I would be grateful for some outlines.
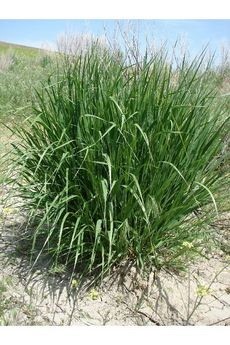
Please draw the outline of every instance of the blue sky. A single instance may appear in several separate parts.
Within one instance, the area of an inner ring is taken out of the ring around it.
[[[163,41],[167,40],[172,45],[178,37],[183,37],[192,54],[196,54],[208,43],[210,48],[218,51],[223,44],[230,45],[230,20],[180,20],[120,20],[119,23],[123,29],[130,25],[138,30],[140,39],[143,45],[144,45],[146,35],[149,40],[154,39]],[[54,47],[57,39],[61,34],[66,32],[77,33],[91,33],[97,36],[103,35],[105,27],[108,35],[112,35],[118,24],[118,20],[88,20],[84,19],[80,20],[59,20],[55,19],[49,20],[6,20],[0,19],[0,41],[22,44],[30,46],[41,47],[47,46]]]

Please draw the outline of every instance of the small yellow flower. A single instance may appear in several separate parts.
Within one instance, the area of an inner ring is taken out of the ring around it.
[[[190,249],[194,247],[193,243],[191,242],[185,241],[182,243],[182,247],[185,248],[186,248]]]
[[[210,289],[207,287],[203,285],[198,285],[197,288],[196,292],[198,296],[203,297],[208,295],[209,293],[210,295]]]
[[[73,289],[77,289],[75,288],[79,285],[79,281],[75,279],[73,279],[71,283],[71,288]]]
[[[93,289],[92,289],[89,294],[89,297],[93,300],[97,300],[100,296],[99,292],[97,290]]]
[[[4,207],[2,211],[3,215],[9,215],[14,213],[16,211],[14,209],[9,207],[5,207],[5,209]]]

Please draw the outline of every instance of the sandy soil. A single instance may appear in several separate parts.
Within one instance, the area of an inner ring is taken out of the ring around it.
[[[26,249],[19,245],[17,234],[24,227],[25,215],[16,202],[8,208],[3,201],[8,192],[6,187],[0,184],[0,324],[5,325],[148,325],[154,326],[165,325],[230,325],[230,258],[228,249],[230,221],[228,213],[223,214],[216,224],[218,236],[223,239],[223,250],[208,255],[208,259],[203,259],[190,267],[187,273],[179,274],[164,271],[158,272],[153,271],[147,279],[140,278],[133,266],[124,274],[118,276],[115,271],[111,278],[105,279],[101,285],[86,289],[87,283],[80,288],[74,276],[70,284],[70,275],[61,267],[57,270],[51,270],[45,258],[31,271]]]

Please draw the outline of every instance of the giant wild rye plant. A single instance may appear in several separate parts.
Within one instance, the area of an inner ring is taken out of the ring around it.
[[[223,116],[221,107],[208,80],[210,65],[204,66],[204,53],[188,64],[185,57],[177,68],[168,62],[166,53],[162,50],[153,54],[146,53],[142,56],[124,55],[120,52],[95,44],[90,45],[87,49],[74,55],[66,54],[62,57],[57,75],[50,77],[37,96],[38,105],[34,108],[35,114],[16,130],[21,142],[15,146],[16,183],[29,211],[29,223],[37,222],[31,233],[32,253],[36,252],[37,259],[43,251],[52,255],[55,265],[60,262],[75,268],[80,265],[85,274],[95,269],[103,274],[116,264],[126,259],[134,261],[140,269],[172,264],[183,254],[182,243],[195,241],[203,236],[203,218],[192,216],[200,208],[211,203],[217,212],[214,193],[222,180],[218,167],[218,155],[221,151],[222,130],[227,121],[220,121]],[[36,251],[38,243],[40,250]]]

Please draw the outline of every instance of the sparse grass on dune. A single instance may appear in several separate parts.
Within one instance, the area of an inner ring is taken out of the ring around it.
[[[30,223],[36,222],[37,226],[31,233],[31,253],[35,252],[38,242],[41,249],[36,259],[45,251],[52,255],[54,264],[63,263],[74,269],[81,264],[83,274],[91,272],[95,269],[102,275],[114,265],[128,259],[142,269],[148,269],[153,265],[159,268],[163,266],[181,267],[188,253],[196,255],[205,246],[208,214],[204,211],[200,216],[198,210],[211,203],[213,211],[218,212],[218,206],[215,199],[215,191],[226,182],[219,169],[221,159],[215,158],[221,155],[224,131],[229,124],[222,109],[222,99],[218,97],[209,80],[210,65],[204,66],[204,53],[188,64],[185,57],[177,68],[177,83],[172,83],[175,72],[167,60],[166,53],[162,50],[155,54],[135,55],[130,50],[127,56],[94,43],[85,51],[72,56],[67,56],[55,76],[50,77],[38,92],[33,116],[28,119],[26,127],[21,125],[15,130],[21,144],[15,145],[14,174],[17,173],[16,183],[19,193],[25,199],[25,206],[30,210],[29,219]],[[128,65],[129,58],[134,64]]]

